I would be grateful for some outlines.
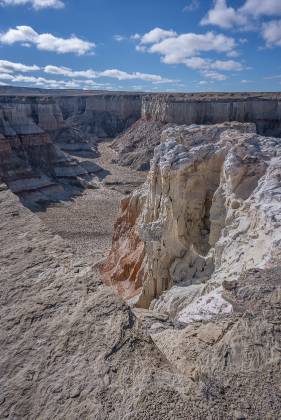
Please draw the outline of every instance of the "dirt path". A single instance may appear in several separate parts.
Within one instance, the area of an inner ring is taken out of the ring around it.
[[[81,258],[90,259],[93,264],[103,258],[109,251],[111,243],[113,225],[118,215],[120,201],[125,194],[131,191],[144,181],[145,174],[133,171],[126,167],[121,167],[111,162],[115,157],[115,153],[110,147],[111,142],[107,141],[99,144],[99,148],[100,157],[94,159],[82,158],[79,160],[86,160],[94,162],[102,168],[98,180],[99,188],[95,190],[87,189],[79,196],[77,196],[71,200],[48,206],[45,211],[37,213],[43,222],[56,234],[62,237]]]

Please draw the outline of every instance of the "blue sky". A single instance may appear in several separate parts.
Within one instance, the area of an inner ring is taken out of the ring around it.
[[[0,0],[0,84],[56,88],[73,88],[158,91],[281,91],[281,0],[111,0]]]

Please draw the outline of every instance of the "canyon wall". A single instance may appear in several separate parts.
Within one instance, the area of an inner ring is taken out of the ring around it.
[[[148,170],[153,155],[154,149],[161,141],[161,133],[172,124],[214,124],[229,121],[248,122],[255,123],[258,134],[281,137],[281,95],[277,93],[264,94],[260,93],[221,93],[179,94],[162,94],[144,95],[142,102],[142,118],[127,131],[119,136],[112,146],[119,152],[118,163],[125,166],[129,166],[139,170]]]
[[[281,139],[256,135],[254,124],[226,123],[209,126],[172,126],[162,133],[162,143],[156,148],[146,183],[122,203],[120,216],[116,223],[111,253],[102,268],[103,277],[106,284],[110,284],[132,304],[167,313],[182,322],[207,318],[212,314],[232,312],[231,304],[223,298],[221,285],[226,281],[236,281],[242,272],[254,268],[265,268],[274,266],[280,258],[281,250],[280,198],[281,194]]]
[[[68,180],[77,185],[81,182],[78,177],[86,178],[89,173],[94,175],[99,169],[94,164],[78,162],[77,157],[92,158],[97,156],[97,142],[104,138],[116,137],[112,147],[118,151],[117,163],[144,171],[148,170],[155,147],[160,144],[163,132],[177,124],[201,124],[235,120],[243,122],[247,121],[255,123],[259,134],[279,136],[281,132],[280,94],[164,94],[118,93],[71,91],[18,90],[9,88],[0,93],[0,126],[2,158],[0,162],[0,168],[2,180],[9,183],[10,188],[17,193],[40,189],[46,191],[62,193],[61,181]]]
[[[28,196],[31,192],[36,200],[55,198],[62,198],[69,193],[71,189],[83,187],[86,182],[91,181],[91,174],[98,172],[100,168],[91,162],[79,162],[74,156],[93,157],[97,156],[96,145],[101,138],[113,137],[140,117],[141,99],[139,95],[102,94],[92,95],[82,95],[24,95],[0,96],[0,174],[1,180],[8,184],[9,188],[23,197]]]
[[[174,94],[148,95],[143,98],[142,109],[142,116],[147,119],[150,119],[164,123],[187,124],[214,124],[228,121],[251,122],[256,124],[258,133],[264,135],[268,135],[277,137],[281,135],[281,94],[269,94],[242,94],[236,93],[227,94],[221,93],[211,94],[204,94]]]

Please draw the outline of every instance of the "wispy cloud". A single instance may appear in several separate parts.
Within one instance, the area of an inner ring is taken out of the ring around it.
[[[116,69],[109,69],[102,71],[96,71],[91,69],[85,70],[75,71],[69,68],[50,65],[44,67],[44,73],[52,74],[61,75],[66,77],[79,78],[79,77],[91,79],[102,78],[114,78],[118,80],[141,80],[158,84],[165,83],[173,83],[178,82],[171,79],[165,78],[159,75],[144,73],[136,71],[131,73]]]
[[[38,50],[42,50],[52,52],[59,54],[73,53],[77,55],[83,55],[87,53],[92,52],[95,47],[95,43],[83,40],[79,38],[74,35],[68,38],[63,38],[57,37],[50,33],[44,33],[40,34],[35,31],[32,27],[28,26],[18,26],[15,28],[10,29],[4,33],[0,33],[0,44],[11,45],[18,43],[24,46],[29,45],[35,45]]]
[[[96,71],[92,69],[80,70],[74,70],[70,68],[62,66],[48,65],[41,67],[37,65],[27,65],[20,63],[4,60],[0,60],[0,77],[2,80],[21,81],[36,83],[34,81],[41,82],[48,79],[27,75],[22,75],[17,73],[43,72],[46,74],[63,78],[71,79],[72,83],[75,79],[79,86],[82,84],[98,84],[96,79],[106,78],[119,80],[120,81],[130,81],[139,80],[157,85],[160,84],[178,84],[178,80],[169,79],[157,74],[144,73],[136,71],[134,72],[128,72],[117,69],[108,69],[101,71]],[[61,84],[66,83],[66,81],[60,80]]]
[[[23,72],[31,72],[40,70],[40,67],[36,65],[25,65],[21,63],[17,63],[5,60],[0,60],[0,72],[3,73]]]
[[[199,0],[191,0],[183,9],[184,12],[192,12],[198,9],[200,5]]]
[[[118,34],[117,34],[113,36],[114,40],[118,42],[121,42],[126,40],[127,38],[125,36]]]
[[[60,0],[0,0],[0,6],[6,7],[9,6],[14,6],[31,5],[35,10],[39,10],[49,8],[60,9],[64,7],[64,2]]]

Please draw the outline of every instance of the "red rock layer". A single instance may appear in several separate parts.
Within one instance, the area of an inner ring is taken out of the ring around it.
[[[132,299],[137,300],[142,291],[142,287],[146,277],[146,262],[144,244],[140,239],[136,227],[136,222],[140,214],[141,208],[141,194],[137,193],[121,201],[121,213],[116,222],[114,228],[114,232],[111,252],[105,263],[101,267],[102,278],[105,284],[109,285],[114,287],[118,293],[126,299]]]

